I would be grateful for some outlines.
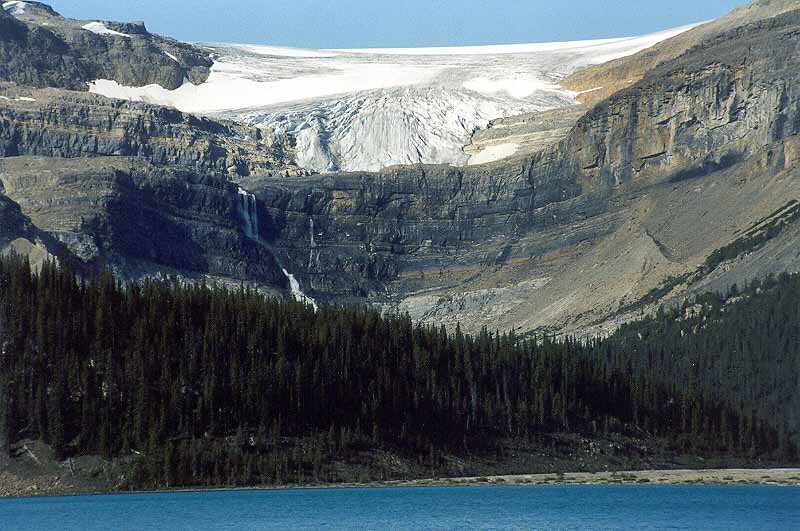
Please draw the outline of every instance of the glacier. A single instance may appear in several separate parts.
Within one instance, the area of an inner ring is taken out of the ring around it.
[[[512,149],[499,149],[471,160],[463,149],[476,129],[486,127],[490,120],[532,112],[543,111],[574,104],[576,94],[560,88],[560,80],[577,69],[632,54],[696,26],[690,25],[639,37],[533,44],[439,48],[310,50],[270,46],[227,44],[201,44],[215,61],[207,82],[196,86],[188,82],[173,91],[158,86],[126,87],[102,78],[90,84],[90,91],[101,95],[170,106],[187,112],[229,119],[294,136],[298,164],[315,172],[376,170],[392,165],[420,163],[462,165],[490,162],[513,154]]]

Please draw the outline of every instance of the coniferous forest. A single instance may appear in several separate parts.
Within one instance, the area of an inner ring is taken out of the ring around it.
[[[553,433],[575,433],[588,438],[635,433],[677,453],[736,456],[749,462],[797,463],[800,437],[800,276],[782,275],[721,295],[706,295],[622,328],[609,338],[584,341],[483,332],[475,336],[413,323],[407,316],[384,316],[370,309],[324,306],[317,312],[303,304],[273,300],[252,291],[166,281],[122,285],[108,271],[86,280],[49,262],[36,272],[23,257],[0,257],[0,439],[8,450],[21,439],[39,439],[51,445],[59,458],[95,454],[109,459],[130,458],[134,468],[129,487],[240,485],[338,481],[331,464],[362,451],[380,449],[432,466],[449,456],[491,455],[502,440],[534,445]]]

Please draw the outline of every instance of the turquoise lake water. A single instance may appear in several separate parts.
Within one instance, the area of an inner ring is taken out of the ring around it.
[[[536,529],[583,530],[617,529],[800,530],[800,487],[708,486],[548,486],[488,487],[452,487],[201,492],[6,499],[0,500],[0,528],[12,530],[192,530],[209,529],[242,530],[518,530]]]

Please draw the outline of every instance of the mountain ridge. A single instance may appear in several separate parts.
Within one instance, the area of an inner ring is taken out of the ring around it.
[[[797,270],[797,261],[784,250],[796,235],[792,223],[764,245],[735,257],[701,278],[691,273],[713,253],[737,240],[737,232],[774,213],[796,195],[797,119],[796,73],[786,66],[797,49],[797,11],[722,30],[647,73],[642,80],[562,122],[539,125],[536,116],[507,128],[533,140],[510,159],[461,168],[431,165],[391,166],[381,171],[312,175],[297,167],[294,140],[223,121],[200,118],[144,103],[126,103],[91,95],[4,85],[0,108],[6,122],[1,175],[6,198],[21,205],[20,213],[59,241],[78,260],[107,263],[131,279],[160,274],[160,268],[192,277],[252,282],[291,295],[289,278],[299,281],[298,290],[317,300],[374,304],[391,311],[408,311],[415,319],[473,330],[482,328],[594,333],[612,328],[641,311],[685,296],[704,285],[725,286],[775,270]],[[136,221],[142,196],[155,212],[168,213],[171,236],[158,243],[159,226]],[[70,161],[63,175],[41,187],[35,173],[67,156],[88,165],[85,175]],[[503,121],[485,133],[502,144]],[[242,190],[255,198],[255,217],[242,199]],[[24,232],[15,224],[6,241],[17,241]],[[97,182],[116,182],[109,191]],[[537,133],[548,139],[538,145]]]
[[[704,41],[730,29],[776,16],[797,9],[799,4],[794,0],[754,0],[717,19],[700,25],[665,41],[660,46],[647,49],[627,57],[612,60],[604,64],[588,67],[565,78],[561,84],[566,88],[580,93],[578,97],[583,103],[596,103],[618,91],[641,79],[648,71],[654,69],[661,63],[676,58],[691,48],[699,45]]]
[[[707,215],[712,204],[722,207],[715,220],[730,214],[744,226],[786,203],[758,189],[770,183],[779,182],[788,198],[797,193],[785,176],[795,173],[796,97],[791,80],[795,74],[781,65],[795,52],[796,40],[789,37],[782,48],[772,48],[775,31],[791,36],[798,13],[790,13],[772,21],[745,26],[738,33],[725,35],[652,73],[648,78],[588,111],[560,143],[527,158],[470,169],[396,168],[380,174],[361,174],[364,183],[406,179],[408,183],[423,182],[438,173],[443,183],[458,182],[466,175],[485,175],[486,186],[496,177],[510,198],[518,181],[520,198],[535,194],[546,202],[501,210],[503,220],[524,219],[520,234],[514,222],[492,234],[461,238],[452,228],[470,222],[458,216],[471,206],[439,195],[435,205],[449,205],[437,226],[442,236],[425,252],[426,235],[414,236],[419,228],[406,212],[381,209],[389,230],[396,219],[404,219],[410,233],[378,237],[379,242],[396,246],[399,252],[380,255],[396,264],[406,262],[390,285],[390,292],[410,294],[399,306],[419,319],[438,315],[433,322],[480,327],[520,326],[522,330],[548,326],[576,331],[603,320],[659,286],[671,276],[690,269],[730,238],[726,224],[715,222],[697,240],[685,223]],[[685,220],[664,218],[657,210],[675,208],[676,195],[697,189],[701,178],[709,180],[705,204],[692,201],[696,211],[685,211]],[[292,248],[303,241],[309,213],[319,228],[326,224],[319,216],[338,207],[336,201],[318,209],[304,202],[297,228],[289,230]],[[762,210],[728,212],[733,193],[728,183],[738,174],[739,192],[748,196]],[[475,253],[482,247],[486,255],[472,256],[459,281],[441,282],[438,271],[444,266],[453,277],[460,268],[453,255],[465,255],[460,246]],[[338,228],[316,238],[317,252],[324,253],[327,236],[341,253],[342,232],[356,233]],[[504,290],[506,285],[538,279],[530,290]],[[626,264],[607,250],[615,248],[636,258]],[[593,286],[612,282],[609,294],[599,296]],[[274,181],[253,185],[257,195],[259,187],[273,188],[285,185]],[[486,317],[487,306],[501,312],[499,317]],[[439,254],[439,264],[426,262],[431,252]],[[758,184],[757,172],[775,172]],[[416,255],[399,250],[421,245]],[[538,220],[551,215],[551,229]],[[486,187],[488,205],[497,197]],[[595,280],[587,279],[586,269],[596,271]],[[316,273],[298,276],[312,283]],[[499,270],[479,271],[489,263]],[[698,100],[706,102],[708,109],[695,105]],[[783,263],[793,271],[796,262]],[[530,259],[541,255],[544,264]],[[728,278],[738,278],[734,267]],[[335,273],[323,265],[327,276]],[[353,178],[339,177],[343,184]],[[296,253],[307,256],[307,248]],[[365,184],[358,193],[370,190]]]
[[[470,154],[486,161],[459,167],[446,164],[389,165],[377,171],[314,172],[302,167],[303,138],[230,120],[196,115],[146,101],[127,101],[90,93],[99,86],[124,89],[132,100],[194,90],[192,82],[168,89],[189,65],[167,55],[170,40],[150,35],[142,24],[63,20],[39,3],[5,3],[0,18],[17,32],[0,36],[0,98],[0,477],[14,493],[42,485],[47,492],[244,485],[327,484],[342,481],[583,470],[792,465],[799,459],[800,420],[797,416],[800,332],[800,70],[800,4],[762,1],[622,62],[588,70],[585,79],[614,78],[607,93],[585,88],[585,105],[496,119],[471,135]],[[261,47],[239,57],[271,65],[256,75],[314,92],[296,72],[325,57],[277,56]],[[38,58],[51,43],[64,59],[30,70],[27,54]],[[509,81],[473,78],[467,80],[492,89]],[[206,54],[206,48],[186,44],[188,54]],[[115,78],[86,84],[98,72]],[[214,83],[216,61],[202,86]],[[124,88],[130,78],[148,85]]]
[[[123,83],[139,86],[157,83],[167,88],[177,88],[187,79],[200,83],[207,79],[212,62],[206,55],[190,45],[151,34],[146,29],[143,23],[123,23],[79,21],[64,18],[47,5],[39,2],[26,1],[22,2],[4,2],[0,14],[0,79],[38,87],[54,87],[78,90],[88,90],[87,83],[99,78],[116,79]]]

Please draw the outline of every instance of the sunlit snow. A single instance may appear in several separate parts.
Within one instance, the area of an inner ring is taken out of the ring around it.
[[[24,14],[25,9],[28,5],[28,3],[21,1],[13,0],[15,1],[7,1],[2,4],[3,9],[8,12],[12,15],[17,16]]]
[[[15,97],[17,98],[13,98],[13,102],[14,101],[36,102],[36,99],[29,97]],[[12,101],[12,99],[6,96],[4,96],[0,95],[0,99],[4,100],[5,101]]]
[[[512,156],[517,152],[519,145],[515,143],[507,143],[486,147],[476,154],[469,158],[468,165],[477,165],[504,159]]]
[[[113,30],[107,27],[104,23],[100,22],[93,22],[85,24],[82,28],[93,33],[100,35],[106,35],[119,36],[127,38],[131,37],[130,35]]]
[[[684,31],[691,25],[641,37],[536,44],[443,48],[342,50],[312,50],[265,46],[226,44],[205,44],[215,61],[207,82],[196,86],[188,82],[171,92],[157,85],[134,88],[101,79],[91,84],[90,91],[104,95],[171,106],[186,112],[218,116],[295,135],[298,163],[314,171],[375,170],[392,164],[429,163],[467,164],[469,156],[462,151],[476,128],[485,127],[490,120],[525,113],[547,110],[573,104],[576,94],[560,89],[560,79],[579,68],[631,54]]]

